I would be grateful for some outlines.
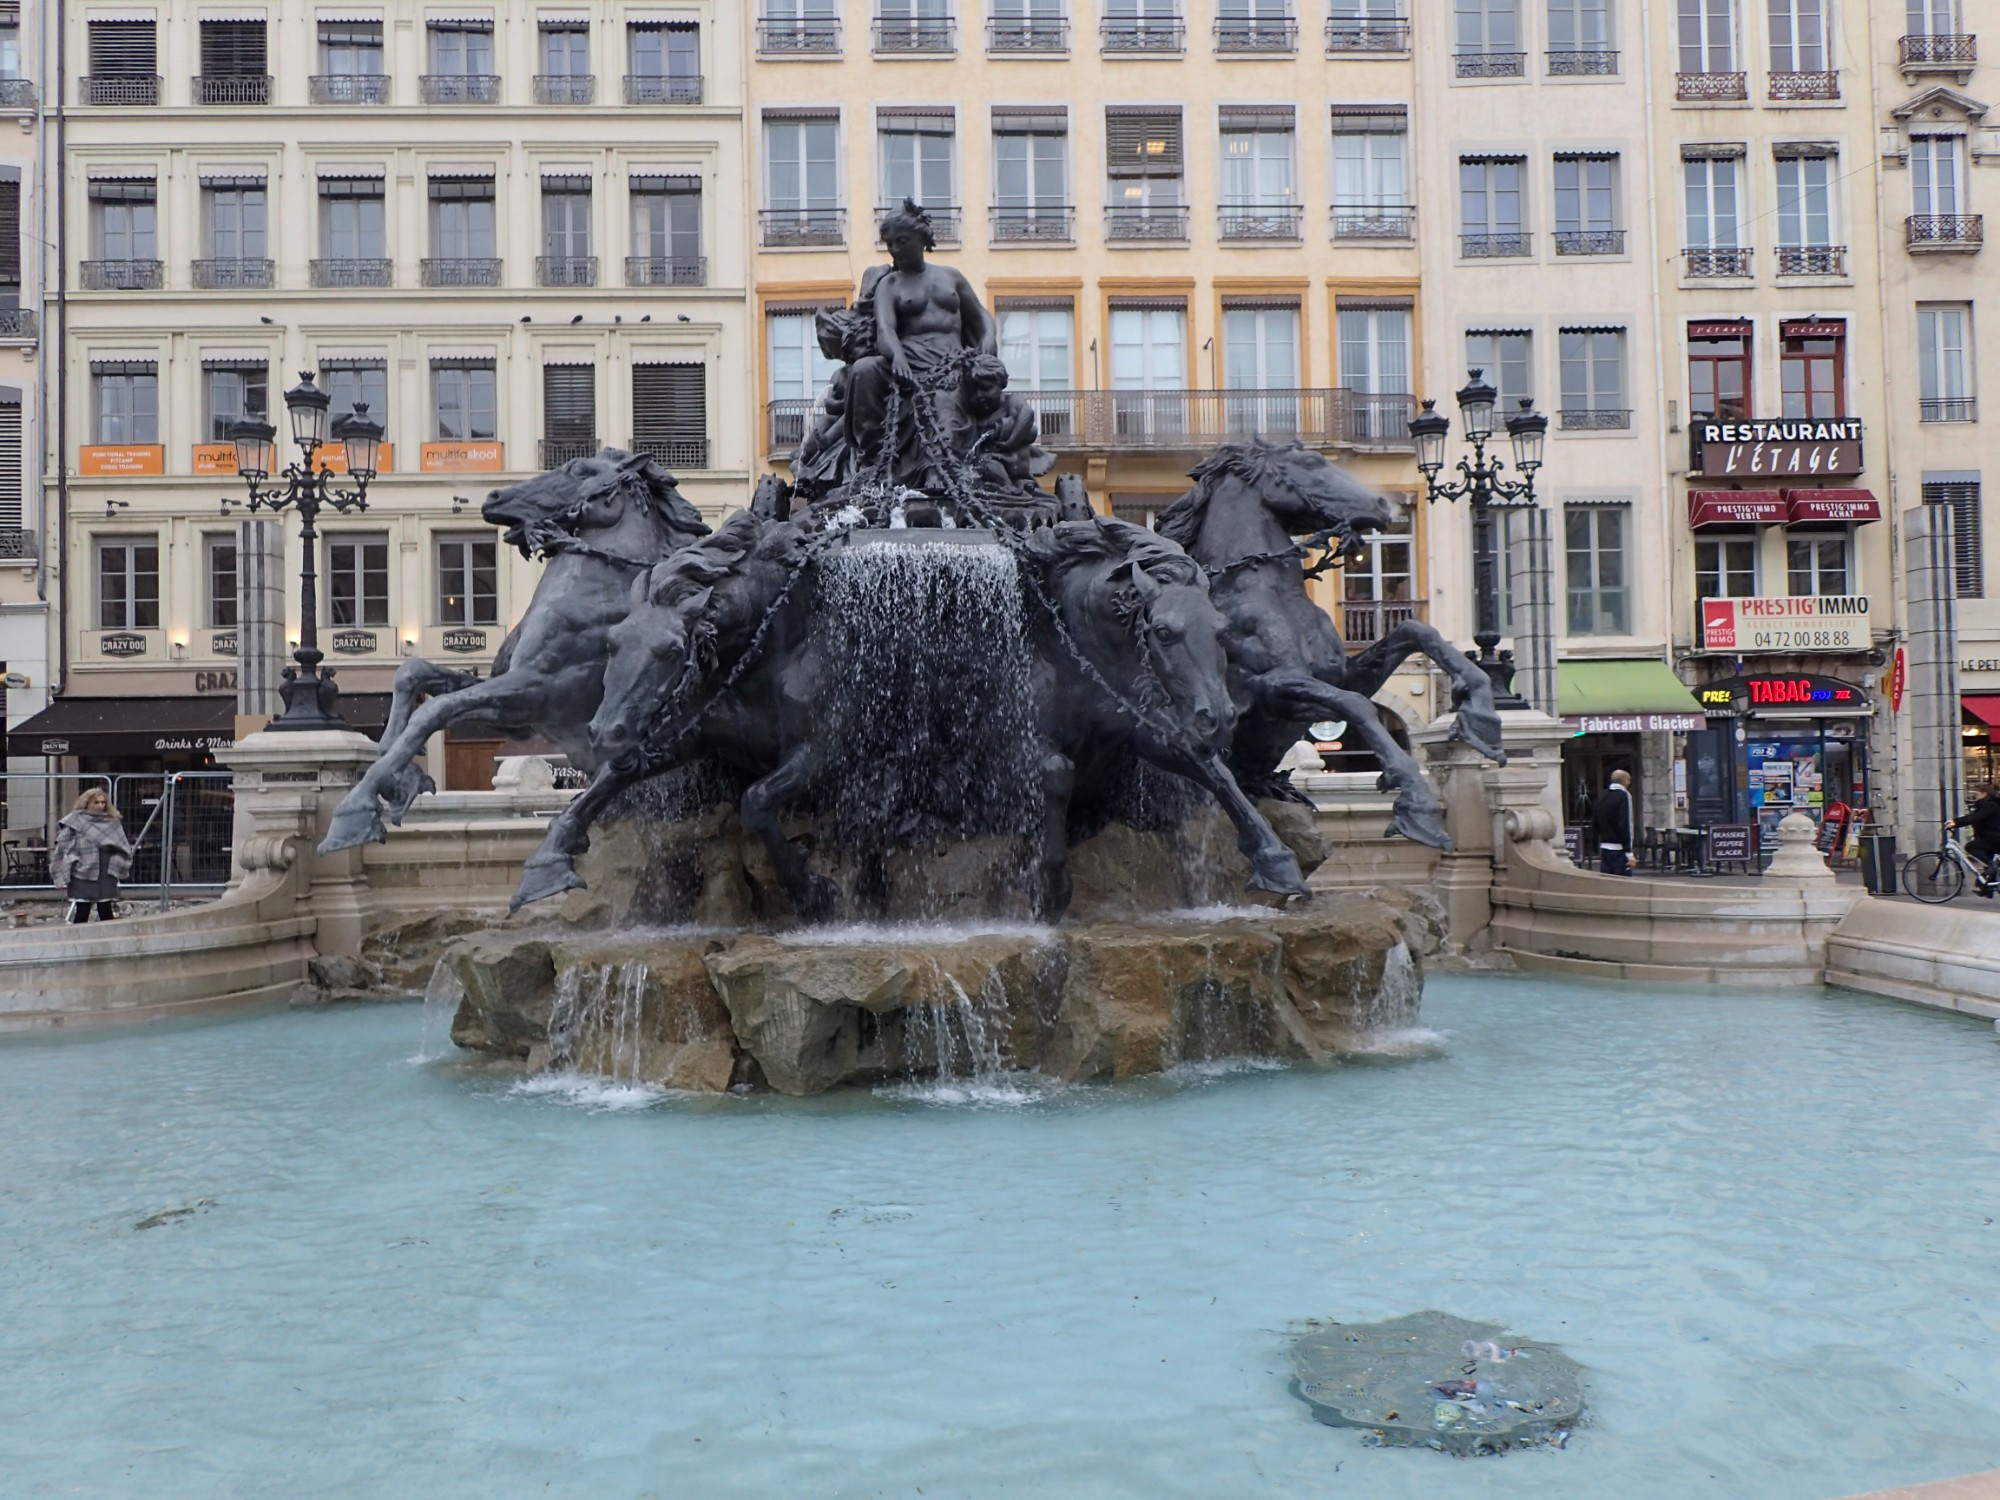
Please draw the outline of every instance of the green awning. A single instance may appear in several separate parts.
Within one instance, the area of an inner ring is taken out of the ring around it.
[[[1707,727],[1701,704],[1663,661],[1647,659],[1568,659],[1557,661],[1559,712],[1564,721],[1585,732],[1682,731]]]

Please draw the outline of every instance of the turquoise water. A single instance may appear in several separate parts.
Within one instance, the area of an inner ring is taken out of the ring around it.
[[[1437,1040],[1341,1072],[1253,1071],[1059,1092],[691,1100],[545,1089],[454,1063],[416,1063],[420,1014],[413,1006],[292,1014],[0,1047],[0,1496],[51,1496],[1100,1497],[1829,1496],[2000,1465],[2000,1054],[1988,1025],[1840,994],[1601,991],[1522,979],[1433,979],[1424,1017]],[[1287,1389],[1289,1333],[1305,1317],[1374,1320],[1430,1306],[1558,1342],[1589,1368],[1596,1419],[1566,1449],[1477,1460],[1378,1449],[1314,1421]]]

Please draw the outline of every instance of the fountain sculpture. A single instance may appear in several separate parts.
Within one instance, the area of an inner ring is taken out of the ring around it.
[[[1068,1077],[1148,1071],[1185,1058],[1246,1053],[1323,1058],[1350,1044],[1357,1026],[1413,1017],[1429,926],[1404,892],[1312,894],[1301,861],[1325,856],[1279,762],[1312,721],[1341,718],[1378,756],[1394,800],[1390,832],[1446,847],[1437,797],[1369,702],[1400,660],[1423,651],[1452,679],[1456,737],[1503,760],[1488,678],[1426,624],[1409,623],[1352,657],[1305,584],[1392,520],[1386,501],[1304,446],[1250,440],[1221,448],[1192,471],[1194,486],[1151,531],[1094,514],[1074,477],[1045,490],[1035,411],[1008,387],[993,321],[962,274],[928,261],[930,221],[909,203],[880,224],[892,263],[866,272],[853,307],[819,315],[821,348],[841,362],[793,455],[791,483],[765,479],[747,506],[710,531],[652,459],[609,449],[490,496],[482,514],[548,570],[485,681],[413,660],[402,669],[381,758],[339,807],[324,849],[378,840],[430,784],[414,760],[431,733],[461,717],[554,740],[590,778],[527,863],[510,923],[462,942],[437,982],[464,997],[453,1032],[459,1042],[562,1066],[618,1043],[635,1078],[698,1088],[764,1082],[789,1092],[954,1066],[1036,1068]],[[1171,920],[1172,911],[1234,898],[1272,905],[1209,921]],[[884,920],[954,925],[861,932],[822,923]]]

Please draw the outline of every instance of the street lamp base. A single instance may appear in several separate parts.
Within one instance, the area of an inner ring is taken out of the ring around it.
[[[1466,654],[1487,675],[1492,685],[1495,708],[1501,710],[1527,710],[1533,706],[1513,688],[1516,662],[1512,651],[1495,651],[1501,636],[1497,632],[1481,631],[1475,634],[1476,651]]]
[[[351,728],[339,715],[336,708],[339,692],[330,669],[322,673],[311,668],[286,667],[282,674],[284,681],[279,691],[285,706],[281,714],[265,727],[270,730],[287,731],[341,730]]]

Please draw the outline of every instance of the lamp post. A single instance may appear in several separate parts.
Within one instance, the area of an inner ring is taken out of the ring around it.
[[[320,449],[329,447],[329,395],[316,386],[311,372],[302,372],[300,383],[284,394],[292,431],[302,457],[281,470],[282,486],[265,487],[276,468],[276,431],[269,422],[249,418],[231,426],[239,474],[246,483],[250,512],[295,510],[300,519],[304,554],[301,578],[301,630],[293,665],[282,670],[284,711],[267,727],[279,730],[321,730],[346,728],[335,707],[338,695],[332,668],[321,671],[317,613],[316,522],[323,506],[340,513],[366,509],[366,486],[375,476],[384,427],[368,417],[366,403],[355,403],[351,414],[333,420],[332,440],[342,446],[352,489],[335,488],[332,469],[315,459]],[[223,501],[225,515],[232,502]]]
[[[1523,397],[1518,411],[1504,420],[1520,479],[1510,482],[1501,477],[1506,465],[1497,455],[1489,459],[1485,445],[1492,435],[1496,391],[1475,367],[1456,397],[1467,440],[1472,444],[1472,455],[1458,459],[1459,481],[1439,482],[1451,420],[1435,411],[1435,400],[1423,400],[1421,413],[1408,424],[1429,501],[1466,499],[1472,508],[1474,531],[1475,661],[1492,680],[1497,707],[1517,709],[1532,706],[1512,688],[1515,665],[1512,652],[1495,654],[1501,636],[1498,552],[1494,542],[1495,510],[1534,507],[1533,477],[1541,462],[1548,417],[1533,410],[1532,401]]]

